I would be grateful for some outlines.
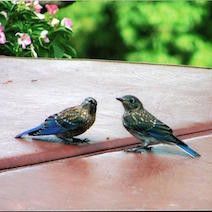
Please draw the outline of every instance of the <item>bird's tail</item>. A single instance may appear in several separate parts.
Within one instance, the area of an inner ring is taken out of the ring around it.
[[[41,128],[42,130],[43,124],[42,124],[36,127],[23,132],[15,136],[15,138],[20,138],[24,136],[25,135],[32,135],[39,131]]]
[[[192,149],[187,145],[182,142],[181,143],[177,143],[176,145],[183,150],[192,157],[195,158],[196,157],[200,157],[201,155],[197,153],[197,152]]]

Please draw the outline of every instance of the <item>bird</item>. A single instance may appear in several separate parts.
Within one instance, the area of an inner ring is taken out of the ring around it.
[[[37,126],[31,129],[25,131],[15,136],[15,138],[21,138],[27,135],[32,136],[54,135],[66,142],[69,143],[70,141],[74,142],[78,142],[83,141],[74,137],[79,135],[83,133],[92,126],[95,121],[96,115],[97,106],[97,102],[94,98],[90,97],[88,97],[84,99],[84,100],[81,104],[76,106],[70,107],[58,113],[51,115],[44,120],[44,122]],[[84,141],[87,142],[86,138]]]
[[[144,151],[144,150],[151,151],[152,146],[159,144],[172,144],[177,146],[193,158],[200,157],[200,154],[195,151],[182,141],[175,136],[172,129],[164,123],[158,119],[146,110],[143,106],[142,102],[136,97],[132,95],[124,95],[126,96],[115,98],[122,103],[125,111],[122,118],[122,122],[127,131],[130,133],[140,141],[139,145],[133,148],[126,150],[128,152],[140,153]]]

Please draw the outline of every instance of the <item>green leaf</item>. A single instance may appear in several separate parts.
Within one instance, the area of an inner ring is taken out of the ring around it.
[[[1,25],[5,26],[7,21],[4,15],[0,14],[0,21]]]
[[[57,58],[62,58],[64,54],[65,50],[64,52],[64,48],[60,48],[62,47],[60,46],[56,43],[53,45],[54,57]]]

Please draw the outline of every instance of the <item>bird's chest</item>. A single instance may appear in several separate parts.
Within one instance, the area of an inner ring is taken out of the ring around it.
[[[139,140],[146,145],[154,145],[160,143],[158,140],[153,137],[150,136],[146,133],[138,131],[133,131],[132,129],[131,134],[133,135]]]
[[[95,119],[95,115],[91,115],[85,112],[83,114],[82,112],[82,117],[84,121],[85,119],[84,124],[83,128],[84,127],[87,129],[94,123]]]

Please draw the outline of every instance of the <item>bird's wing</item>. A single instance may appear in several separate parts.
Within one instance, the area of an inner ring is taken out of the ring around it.
[[[30,133],[33,135],[48,135],[61,133],[65,131],[65,127],[64,129],[58,122],[56,118],[56,113],[55,115],[49,116],[44,122],[41,126],[42,126],[38,131]]]
[[[173,141],[174,142],[175,140],[172,133],[172,129],[165,124],[159,120],[156,120],[155,124],[152,128],[147,130],[147,133],[151,136],[159,140]]]
[[[64,110],[57,114],[57,118],[56,118],[58,123],[64,128],[68,130],[74,130],[80,126],[81,126],[86,123],[86,115],[88,114],[82,113],[82,108],[78,106],[75,107],[72,107]]]
[[[162,140],[166,139],[167,141],[172,134],[172,129],[168,126],[159,120],[147,111],[144,111],[140,113],[138,112],[136,112],[130,116],[126,117],[126,118],[130,119],[129,118],[132,120],[128,120],[127,123],[131,123],[131,124],[130,128],[138,132],[141,132],[156,138],[157,139]]]
[[[16,134],[16,138],[20,138],[25,135],[30,135],[34,136],[45,135],[57,134],[63,132],[64,132],[65,129],[59,125],[55,117],[57,115],[52,115],[54,116],[50,116],[42,123],[40,125],[33,128],[25,131],[17,135]]]
[[[80,114],[80,108],[74,107],[61,111],[61,112],[48,117],[44,122],[42,125],[42,128],[33,135],[41,135],[60,134],[68,131],[77,129],[79,126],[85,122],[85,120]]]

